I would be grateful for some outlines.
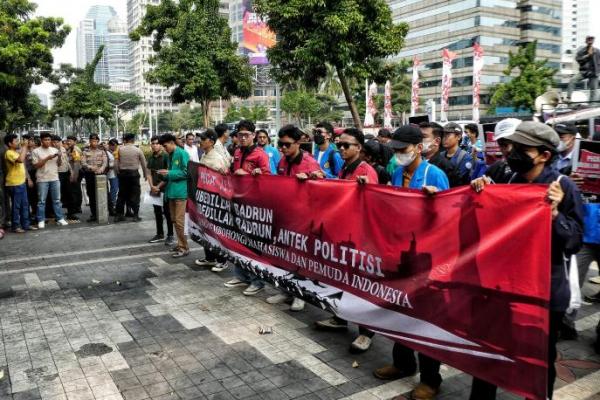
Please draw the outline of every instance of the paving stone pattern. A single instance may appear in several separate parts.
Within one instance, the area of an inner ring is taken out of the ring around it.
[[[308,305],[304,312],[292,313],[287,305],[271,306],[264,301],[267,296],[276,293],[272,288],[251,299],[243,296],[240,289],[226,289],[222,283],[231,277],[231,271],[218,274],[192,266],[194,257],[203,254],[199,246],[193,246],[193,255],[181,261],[172,260],[162,244],[149,245],[144,242],[154,233],[150,214],[145,213],[145,222],[104,226],[78,225],[60,229],[50,226],[46,231],[25,235],[10,235],[0,243],[0,368],[4,374],[0,381],[0,399],[88,400],[261,399],[348,399],[359,400],[404,399],[417,382],[416,377],[383,383],[372,376],[373,369],[391,362],[391,341],[376,335],[372,349],[361,355],[351,355],[347,348],[356,334],[356,327],[345,333],[320,332],[313,329],[314,321],[329,316],[321,310]],[[560,376],[566,381],[558,380],[556,399],[600,399],[600,357],[592,352],[593,330],[600,315],[600,306],[585,304],[579,315],[580,340],[561,342]],[[442,366],[444,381],[438,399],[467,399],[472,378],[448,366]],[[272,327],[273,334],[259,335],[259,327]],[[497,399],[517,399],[514,395],[500,392]]]

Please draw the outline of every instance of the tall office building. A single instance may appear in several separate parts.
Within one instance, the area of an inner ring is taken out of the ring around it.
[[[410,27],[404,47],[398,57],[412,59],[416,54],[423,64],[420,68],[421,82],[420,97],[424,100],[435,99],[438,104],[441,96],[442,51],[445,47],[458,54],[453,64],[453,85],[449,100],[450,106],[449,119],[467,119],[472,117],[473,53],[472,45],[477,42],[483,47],[485,64],[481,79],[481,115],[485,115],[489,102],[489,87],[508,80],[502,73],[507,64],[509,51],[516,52],[519,46],[537,40],[538,44],[537,57],[549,59],[549,65],[556,68],[560,67],[561,51],[561,18],[562,0],[388,0],[395,22],[407,22]]]
[[[85,19],[80,22],[77,32],[77,66],[82,69],[93,60],[100,46],[104,44],[104,52],[94,74],[94,80],[98,83],[108,85],[114,90],[129,91],[130,70],[128,59],[130,42],[125,24],[120,20],[112,7],[95,5],[90,8]]]
[[[155,53],[152,49],[152,38],[146,37],[142,37],[139,41],[131,42],[129,55],[132,75],[131,84],[131,91],[141,97],[144,102],[137,110],[142,111],[149,112],[151,108],[155,112],[172,111],[176,110],[176,106],[172,104],[170,97],[171,90],[161,86],[149,84],[144,78],[144,74],[152,68],[148,61]],[[127,24],[129,34],[139,26],[146,11],[147,5],[156,5],[160,4],[160,0],[127,0]]]

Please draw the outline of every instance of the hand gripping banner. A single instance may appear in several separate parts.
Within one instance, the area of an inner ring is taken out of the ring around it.
[[[187,208],[191,219],[190,232],[195,241],[224,255],[238,267],[249,271],[275,286],[352,322],[359,324],[461,370],[528,398],[544,399],[546,394],[548,317],[550,273],[551,212],[545,201],[545,187],[533,185],[492,185],[479,195],[466,186],[428,197],[416,191],[379,185],[360,185],[352,181],[326,180],[301,182],[294,178],[271,176],[225,176],[194,163]]]

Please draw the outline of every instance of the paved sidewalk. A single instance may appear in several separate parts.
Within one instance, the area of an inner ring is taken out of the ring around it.
[[[327,333],[313,330],[313,321],[329,316],[321,310],[308,305],[304,312],[290,313],[288,305],[271,306],[263,300],[275,291],[270,289],[253,298],[243,296],[240,289],[226,289],[222,283],[231,277],[231,271],[217,274],[193,266],[193,258],[202,254],[201,248],[193,244],[191,257],[180,260],[170,258],[164,245],[145,243],[153,235],[154,221],[149,213],[143,222],[101,226],[82,224],[61,228],[50,226],[46,230],[24,235],[9,234],[0,244],[0,326],[1,330],[0,365],[0,399],[104,400],[185,399],[349,399],[359,400],[403,399],[415,384],[415,377],[386,383],[372,377],[372,369],[391,362],[391,342],[377,335],[369,352],[359,355],[349,354],[348,348],[356,333],[356,327],[345,333]],[[592,352],[595,325],[600,315],[600,305],[584,305],[579,317],[580,340],[561,342],[556,399],[600,399],[600,357]],[[440,399],[468,399],[471,377],[444,365]],[[272,335],[259,335],[260,326],[273,327]],[[512,394],[500,393],[498,399],[517,399]],[[587,286],[587,293],[600,288]]]

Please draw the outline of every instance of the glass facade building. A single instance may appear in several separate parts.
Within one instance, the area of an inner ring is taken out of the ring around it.
[[[473,44],[477,42],[483,47],[485,63],[481,80],[481,115],[485,115],[489,102],[489,90],[490,86],[506,81],[503,71],[507,64],[509,51],[516,52],[519,46],[538,40],[538,57],[548,59],[551,66],[558,68],[560,64],[562,35],[561,30],[562,0],[387,0],[393,14],[394,22],[408,22],[410,29],[406,38],[405,45],[398,57],[411,59],[417,55],[423,64],[420,68],[421,88],[420,96],[422,100],[435,99],[438,104],[441,96],[442,50],[447,47],[458,55],[453,64],[453,86],[451,91],[449,119],[469,119],[472,115],[472,96]]]

